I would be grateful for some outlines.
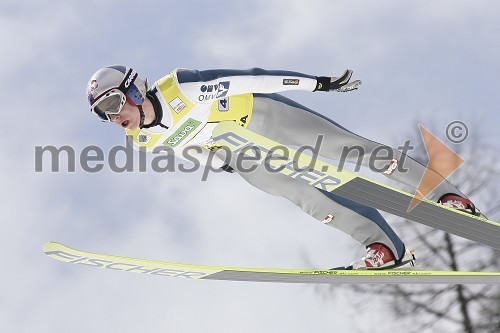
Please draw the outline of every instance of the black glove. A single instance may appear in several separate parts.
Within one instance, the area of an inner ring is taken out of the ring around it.
[[[234,173],[234,169],[230,166],[227,164],[226,164],[222,166],[221,169],[222,170],[226,172],[233,173]]]
[[[356,90],[362,83],[359,79],[349,83],[349,81],[352,75],[352,70],[347,69],[341,77],[317,77],[317,85],[314,91],[329,91],[346,92]]]

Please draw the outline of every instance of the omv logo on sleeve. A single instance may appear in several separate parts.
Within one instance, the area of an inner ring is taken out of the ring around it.
[[[230,81],[222,81],[217,84],[211,85],[202,85],[200,88],[200,92],[201,92],[198,98],[199,102],[204,102],[213,100],[224,97],[227,95],[229,89],[230,83]]]

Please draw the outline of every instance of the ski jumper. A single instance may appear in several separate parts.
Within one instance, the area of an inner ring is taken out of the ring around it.
[[[257,68],[246,70],[208,70],[204,71],[177,69],[154,83],[147,95],[154,107],[156,120],[140,129],[126,130],[135,148],[145,147],[149,152],[158,147],[166,147],[173,150],[176,156],[182,157],[185,150],[190,149],[190,157],[195,153],[197,162],[203,164],[209,163],[214,167],[221,167],[225,164],[206,148],[211,143],[212,131],[220,121],[232,120],[254,132],[285,145],[304,146],[314,146],[319,134],[324,136],[318,155],[328,159],[341,160],[343,149],[354,146],[362,147],[364,151],[361,161],[362,166],[369,167],[371,153],[386,146],[357,135],[324,116],[276,93],[291,90],[316,91],[318,82],[316,76],[286,71],[269,71]],[[317,220],[343,231],[365,246],[379,242],[390,248],[397,258],[401,258],[405,252],[404,244],[377,210],[311,186],[282,174],[267,171],[262,164],[253,172],[239,172],[234,156],[228,164],[249,183],[265,192],[286,198]],[[405,172],[390,169],[385,175],[416,190],[427,167],[391,148],[395,160],[404,160]],[[463,194],[446,180],[426,197],[436,201],[446,193]],[[370,166],[379,172],[391,167],[392,159],[379,157]],[[359,156],[350,153],[345,161],[357,164]]]

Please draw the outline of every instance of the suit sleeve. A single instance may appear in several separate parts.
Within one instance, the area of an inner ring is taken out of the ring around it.
[[[235,95],[250,93],[273,93],[294,90],[314,91],[317,86],[317,77],[296,72],[275,70],[266,70],[259,68],[253,68],[246,70],[240,70],[220,69],[199,71],[199,70],[178,69],[176,72],[177,81],[182,92],[195,103],[211,103],[215,100]]]

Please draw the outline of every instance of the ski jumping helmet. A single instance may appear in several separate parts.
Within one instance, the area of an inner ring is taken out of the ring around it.
[[[147,80],[143,80],[139,78],[137,72],[131,68],[118,65],[113,66],[107,66],[100,69],[90,78],[87,87],[87,95],[91,108],[91,112],[97,115],[101,121],[110,122],[111,116],[119,113],[127,101],[131,104],[138,107],[140,114],[140,123],[139,127],[142,128],[144,124],[144,120],[145,116],[142,107],[142,105],[146,97],[147,87]]]

